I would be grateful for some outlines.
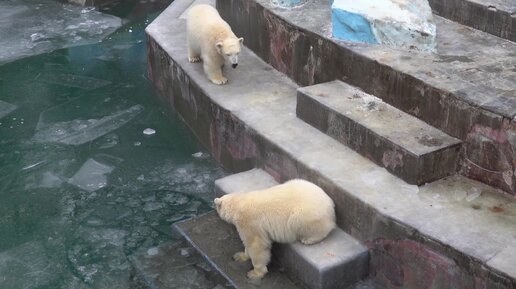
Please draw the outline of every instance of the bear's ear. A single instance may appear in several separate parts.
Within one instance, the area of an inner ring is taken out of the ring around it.
[[[217,42],[215,45],[217,49],[217,50],[220,54],[222,51],[223,43],[221,42]]]
[[[243,44],[244,38],[240,38],[238,39],[241,45]]]
[[[216,205],[220,205],[222,202],[223,201],[219,198],[215,198],[214,201],[214,202]]]

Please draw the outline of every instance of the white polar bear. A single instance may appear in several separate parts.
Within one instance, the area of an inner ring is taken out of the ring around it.
[[[271,255],[270,251],[272,242],[289,243],[299,241],[307,245],[313,244],[322,240],[336,227],[334,203],[321,188],[307,181],[296,179],[264,190],[229,194],[214,200],[217,212],[222,219],[235,225],[241,239],[245,247],[245,252],[236,252],[232,259],[243,262],[251,259],[254,269],[248,272],[247,277],[254,279],[260,279],[268,272],[266,267],[270,260]]]
[[[232,68],[236,68],[238,64],[238,57],[241,50],[241,46],[243,42],[243,38],[237,38],[232,31],[230,26],[220,16],[217,10],[213,6],[203,4],[192,7],[188,13],[187,20],[187,34],[188,58],[190,62],[199,62],[202,58],[205,75],[215,84],[226,84],[227,78],[222,75],[222,67],[226,61],[232,64]]]

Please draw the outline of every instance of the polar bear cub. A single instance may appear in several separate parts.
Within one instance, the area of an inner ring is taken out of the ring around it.
[[[233,68],[237,68],[239,54],[241,50],[241,46],[243,42],[243,38],[237,38],[228,23],[223,20],[216,9],[209,5],[202,4],[196,5],[190,9],[187,15],[187,34],[188,58],[190,62],[199,62],[202,58],[204,71],[210,81],[216,84],[225,84],[228,79],[222,75],[222,67],[225,62],[231,63]]]
[[[272,242],[287,243],[298,241],[307,245],[316,243],[324,239],[336,226],[334,204],[322,189],[314,184],[304,180],[296,179],[264,190],[230,194],[214,199],[217,212],[222,219],[235,225],[245,248],[245,252],[238,252],[233,255],[234,260],[243,262],[251,259],[253,266],[253,270],[249,271],[247,277],[254,279],[260,279],[268,272],[267,268],[271,255],[270,251]]]

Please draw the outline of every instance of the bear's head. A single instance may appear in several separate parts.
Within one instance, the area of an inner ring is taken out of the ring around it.
[[[215,203],[216,210],[221,219],[222,219],[227,222],[232,223],[234,222],[235,214],[235,209],[233,197],[231,194],[228,194],[223,196],[219,198],[215,198],[214,201],[214,205]]]
[[[243,42],[243,38],[227,38],[220,42],[217,42],[216,45],[217,52],[222,56],[226,62],[231,63],[232,67],[236,68],[238,64],[238,56],[241,50],[241,46]]]

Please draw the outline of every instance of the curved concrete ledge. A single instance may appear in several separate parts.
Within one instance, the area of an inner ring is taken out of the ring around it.
[[[403,111],[413,115],[452,136],[464,141],[461,172],[465,175],[502,189],[516,196],[516,177],[515,173],[516,145],[516,70],[514,66],[516,44],[436,16],[438,54],[430,54],[402,51],[380,46],[336,41],[331,38],[331,12],[326,0],[313,0],[298,9],[285,10],[272,7],[267,0],[217,0],[217,6],[221,14],[234,28],[235,32],[247,39],[246,45],[268,63],[303,86],[317,84],[338,79],[358,87]]]
[[[215,86],[207,81],[200,64],[191,64],[187,62],[184,22],[172,20],[169,16],[174,11],[167,10],[147,28],[148,42],[149,75],[164,99],[176,110],[217,160],[230,170],[236,172],[258,167],[263,168],[279,181],[298,177],[310,180],[324,188],[336,202],[339,227],[370,246],[371,254],[371,269],[376,279],[392,288],[495,288],[516,289],[515,251],[507,249],[516,241],[516,209],[513,199],[505,197],[492,188],[460,176],[451,177],[419,188],[407,184],[358,154],[300,120],[295,115],[297,85],[244,48],[238,69],[225,70],[230,82],[224,86]],[[262,41],[257,37],[248,42]]]

